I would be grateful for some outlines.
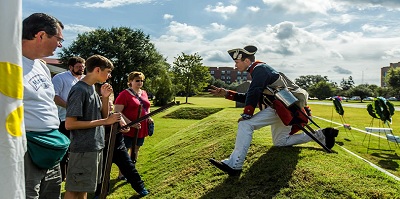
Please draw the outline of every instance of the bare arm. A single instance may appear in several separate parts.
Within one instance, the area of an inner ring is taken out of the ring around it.
[[[100,90],[101,94],[102,106],[101,110],[102,116],[103,118],[107,118],[107,117],[109,113],[109,97],[113,91],[112,86],[110,84],[106,83],[102,85]]]
[[[117,112],[121,113],[121,114],[123,118],[127,124],[131,122],[132,121],[128,119],[122,112],[123,108],[124,110],[124,105],[114,104],[114,108],[115,112]],[[138,123],[132,126],[133,127],[138,129],[142,126],[140,125],[142,124]]]
[[[66,108],[66,103],[67,105],[66,101],[63,100],[60,96],[56,95],[55,94],[54,100],[56,104],[56,105]]]
[[[121,114],[117,113],[115,113],[109,116],[104,119],[95,120],[89,121],[81,121],[77,120],[77,117],[66,117],[65,126],[67,130],[85,129],[97,127],[98,126],[115,124],[113,123],[118,122],[121,120]]]
[[[124,105],[114,104],[114,111],[120,113],[121,113],[121,114],[124,119],[126,123],[130,123],[132,121],[128,119],[122,112],[124,108]]]
[[[102,103],[101,112],[103,118],[107,118],[110,112],[109,107],[109,97],[106,97],[102,96],[101,99]]]

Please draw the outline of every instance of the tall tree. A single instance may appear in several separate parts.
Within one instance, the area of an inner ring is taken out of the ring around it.
[[[169,67],[162,55],[158,53],[154,45],[150,41],[150,37],[142,32],[141,30],[134,30],[127,27],[114,27],[110,29],[99,28],[93,31],[83,33],[78,35],[77,37],[68,48],[63,48],[59,55],[64,64],[71,56],[78,56],[86,58],[94,54],[100,54],[110,59],[113,63],[115,67],[112,73],[112,77],[110,80],[114,90],[114,96],[117,96],[123,89],[127,88],[127,82],[128,74],[133,71],[139,71],[144,73],[146,77],[146,81],[150,81],[158,76],[166,76]],[[158,91],[155,85],[146,83],[144,86],[147,91],[154,93],[156,98],[163,97],[161,96],[157,96]]]
[[[311,86],[308,91],[310,95],[310,96],[314,96],[316,97],[320,100],[327,99],[325,98],[332,97],[334,94],[334,89],[333,85],[329,82],[325,81],[320,81],[314,85]]]
[[[314,75],[308,75],[304,76],[301,76],[295,79],[295,83],[302,88],[306,90],[308,90],[311,86],[315,85],[319,82],[322,81],[327,82],[329,81],[327,77],[328,76]]]
[[[338,92],[336,94],[340,96],[348,96],[348,91],[352,88],[354,88],[354,84],[355,84],[353,79],[352,76],[348,76],[350,77],[346,79],[344,78],[343,77],[340,83],[340,86],[338,88]]]
[[[355,84],[353,80],[352,75],[351,77],[350,75],[348,79],[345,79],[343,78],[340,84],[340,88],[344,91],[346,91],[354,87],[354,83]]]
[[[391,68],[388,72],[385,78],[385,81],[390,88],[394,91],[396,97],[400,96],[399,95],[400,87],[400,68]]]
[[[370,96],[374,96],[375,95],[374,92],[368,84],[361,84],[349,90],[349,94],[353,96],[360,96],[361,100],[360,99],[361,103],[363,99]]]
[[[196,93],[201,90],[208,85],[208,82],[211,77],[208,68],[202,64],[202,60],[201,56],[196,53],[192,55],[189,55],[182,52],[181,56],[176,57],[172,67],[172,71],[174,75],[173,81],[176,86],[184,90],[186,95],[186,103],[188,103],[188,98],[191,92]]]

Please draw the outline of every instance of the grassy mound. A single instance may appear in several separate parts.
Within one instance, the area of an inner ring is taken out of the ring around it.
[[[222,108],[216,108],[196,107],[182,107],[164,116],[164,118],[179,119],[187,119],[200,120],[209,116],[210,115],[222,110]]]
[[[193,108],[202,110],[208,104],[213,107],[227,100],[215,101],[211,98],[207,98],[200,104],[201,99],[193,99],[193,105],[182,105],[173,107],[153,117],[156,124],[156,131],[152,137],[146,138],[144,146],[141,147],[137,164],[137,168],[151,194],[145,197],[149,199],[188,198],[214,199],[223,198],[348,198],[400,198],[400,183],[392,178],[375,169],[365,162],[350,155],[336,144],[333,149],[335,153],[328,154],[317,144],[312,142],[292,147],[273,147],[270,128],[262,128],[254,132],[252,142],[248,152],[241,176],[237,178],[230,177],[209,164],[208,158],[223,159],[229,157],[234,147],[237,128],[237,120],[242,110],[241,108],[232,108],[232,104],[227,104],[223,109],[201,120],[187,119],[174,119],[165,116],[184,108]],[[117,181],[118,168],[114,164],[111,175],[111,189],[108,199],[135,198],[137,194],[126,181]],[[320,107],[313,108],[313,114],[318,115],[322,112],[330,113],[331,107]],[[349,137],[345,132],[341,131],[337,141],[342,141],[343,137]],[[353,143],[362,141],[362,137],[355,135],[356,139],[351,139]],[[324,128],[333,124],[316,121]],[[365,146],[359,144],[358,149],[365,150]],[[349,145],[348,141],[343,141],[344,145]]]

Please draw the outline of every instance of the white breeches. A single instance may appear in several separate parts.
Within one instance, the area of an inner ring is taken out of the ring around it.
[[[243,164],[251,142],[254,130],[256,130],[266,126],[271,126],[272,138],[274,146],[289,146],[308,142],[312,140],[307,134],[303,133],[298,133],[293,135],[289,135],[291,130],[291,126],[285,126],[282,122],[279,117],[276,113],[274,109],[267,107],[267,108],[255,114],[251,119],[242,121],[238,123],[238,128],[235,145],[235,148],[230,156],[230,158],[222,161],[229,166],[234,169],[242,169]]]

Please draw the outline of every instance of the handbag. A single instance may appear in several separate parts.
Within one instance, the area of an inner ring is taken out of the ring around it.
[[[151,136],[153,135],[154,131],[154,122],[150,122],[152,123],[148,122],[148,135]]]
[[[34,164],[43,169],[49,169],[53,167],[59,163],[68,150],[70,142],[69,138],[57,130],[52,130],[45,132],[26,132],[27,144],[28,152]]]

